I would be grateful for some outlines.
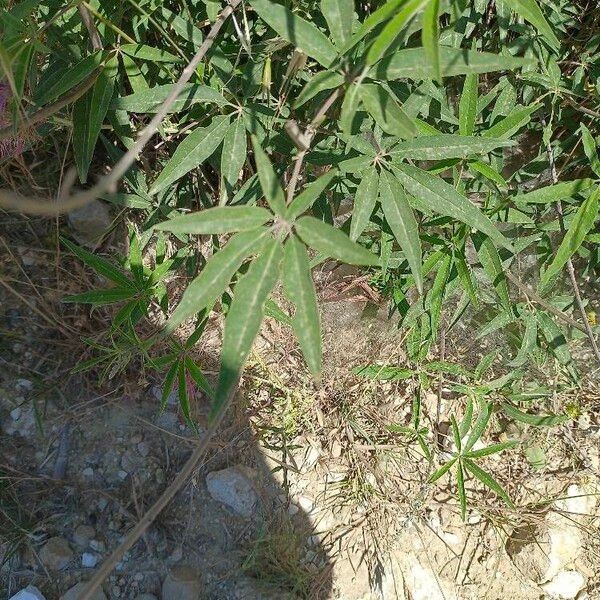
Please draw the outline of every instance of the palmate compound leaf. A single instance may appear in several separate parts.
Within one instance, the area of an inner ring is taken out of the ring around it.
[[[486,215],[453,187],[438,177],[411,165],[405,164],[400,164],[395,166],[393,170],[404,187],[410,194],[426,204],[430,209],[443,215],[454,218],[486,234],[498,244],[513,250],[511,243],[493,224]]]
[[[260,207],[243,205],[229,207],[225,206],[212,208],[178,216],[174,218],[156,225],[154,229],[175,233],[198,234],[218,234],[256,229],[274,217],[268,210]]]
[[[152,195],[161,191],[190,171],[200,165],[213,154],[223,140],[229,125],[229,116],[222,115],[214,118],[210,124],[206,127],[196,129],[181,142],[153,184],[149,192]]]
[[[198,276],[187,287],[179,304],[167,322],[165,328],[165,333],[172,333],[180,324],[217,300],[222,294],[232,278],[247,257],[256,252],[263,246],[267,239],[269,229],[263,227],[235,234],[227,243],[224,248],[215,253],[207,262]]]
[[[232,302],[226,318],[225,324],[218,384],[211,415],[214,417],[228,401],[232,391],[238,380],[264,316],[264,305],[278,280],[283,254],[283,248],[278,240],[271,237],[259,255],[252,263],[247,272],[236,285]]]
[[[379,196],[384,215],[409,264],[417,289],[421,294],[423,289],[422,274],[422,255],[418,224],[412,209],[409,204],[403,189],[397,179],[388,171],[383,171],[379,180]]]
[[[317,303],[317,298],[311,274],[309,257],[305,246],[295,235],[291,235],[285,243],[284,256],[283,282],[286,295],[296,308],[293,318],[293,328],[300,345],[303,355],[310,370],[315,377],[319,377],[322,366],[322,351],[320,321]]]
[[[296,223],[296,231],[302,241],[319,252],[335,259],[349,264],[375,266],[379,264],[379,257],[352,241],[341,231],[311,216],[303,216]]]

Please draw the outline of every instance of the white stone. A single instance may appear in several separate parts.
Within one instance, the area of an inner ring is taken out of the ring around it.
[[[74,210],[67,214],[67,218],[75,239],[81,244],[88,247],[93,248],[97,247],[105,234],[112,225],[112,219],[110,213],[106,204],[99,200],[93,200],[82,207]]]
[[[44,595],[34,586],[30,585],[11,596],[10,600],[46,600]]]
[[[10,414],[11,418],[15,421],[18,421],[21,416],[22,411],[21,407],[17,407],[12,410],[11,410]]]
[[[87,467],[82,471],[82,475],[89,478],[94,476],[94,471],[91,467]]]
[[[98,557],[95,554],[86,552],[84,554],[83,552],[81,563],[82,561],[82,567],[87,568],[93,568],[97,565],[98,561]]]
[[[542,589],[553,598],[567,600],[576,598],[578,594],[585,586],[585,579],[582,574],[576,571],[560,571],[551,581],[542,585]]]
[[[243,467],[239,466],[236,466],[209,473],[206,477],[206,482],[208,490],[212,498],[230,507],[233,511],[242,516],[247,517],[251,517],[258,503],[258,495],[252,482]]]

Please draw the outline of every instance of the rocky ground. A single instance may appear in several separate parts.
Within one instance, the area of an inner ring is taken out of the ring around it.
[[[371,303],[360,287],[348,290],[324,270],[320,275],[326,370],[318,387],[308,377],[286,326],[269,318],[255,347],[234,411],[189,482],[105,582],[98,599],[231,600],[316,598],[338,600],[426,600],[600,598],[600,457],[600,395],[591,375],[579,387],[558,386],[554,406],[579,405],[578,418],[557,428],[513,427],[495,417],[484,443],[517,437],[520,447],[485,459],[485,466],[509,492],[517,508],[511,509],[474,479],[466,482],[469,501],[466,522],[462,521],[453,478],[427,484],[430,468],[417,444],[389,432],[389,424],[409,425],[414,388],[407,382],[373,382],[355,377],[350,368],[374,362],[404,364],[403,335],[391,326],[384,307]],[[131,371],[98,385],[97,377],[70,372],[80,355],[91,356],[79,337],[92,335],[104,316],[79,310],[66,316],[60,302],[66,273],[56,274],[53,253],[33,244],[16,250],[3,266],[12,291],[2,288],[2,341],[0,347],[0,555],[0,597],[21,600],[76,600],[90,576],[175,477],[201,435],[208,405],[197,396],[194,409],[198,435],[184,424],[174,395],[159,415],[160,382],[153,373]],[[436,405],[441,398],[441,420],[464,407],[464,400],[435,380],[423,398],[423,420],[432,447]],[[466,324],[447,339],[447,359],[474,363],[487,348],[473,348]],[[203,343],[203,360],[213,352],[210,340]]]

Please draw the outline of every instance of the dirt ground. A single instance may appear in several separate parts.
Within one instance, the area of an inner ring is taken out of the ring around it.
[[[363,289],[344,285],[352,275],[322,270],[318,272],[325,346],[325,375],[318,385],[309,378],[287,326],[268,318],[257,341],[233,411],[192,478],[105,582],[104,593],[110,599],[197,597],[215,600],[297,598],[353,600],[384,599],[431,600],[574,598],[600,599],[600,401],[595,370],[587,363],[584,342],[575,343],[576,357],[589,368],[580,386],[568,384],[558,366],[543,374],[557,383],[550,405],[555,408],[577,405],[579,413],[566,424],[552,428],[517,427],[495,414],[483,441],[487,445],[515,437],[520,444],[512,450],[485,458],[482,464],[503,485],[515,503],[514,510],[476,480],[466,481],[468,500],[466,523],[461,518],[454,477],[427,483],[432,469],[416,441],[391,431],[390,425],[410,425],[415,380],[376,382],[355,376],[351,368],[373,363],[405,365],[404,337],[382,303],[376,304]],[[174,398],[159,415],[160,380],[135,360],[114,378],[99,382],[99,372],[72,373],[75,363],[94,354],[81,338],[98,339],[107,321],[106,313],[60,303],[64,293],[88,289],[94,281],[73,259],[59,256],[46,238],[46,227],[35,223],[24,232],[3,234],[0,361],[0,552],[4,558],[0,574],[0,598],[9,598],[27,585],[35,585],[48,600],[59,599],[78,582],[86,581],[177,474],[203,431],[208,405],[199,393],[193,406],[198,435],[186,426]],[[437,377],[422,394],[423,423],[430,446],[436,448],[433,430],[453,412],[463,412],[466,399]],[[473,342],[468,317],[447,334],[445,359],[471,367],[493,346],[506,353],[508,341],[500,337]],[[217,366],[219,320],[199,347],[198,360],[210,375]],[[176,596],[166,582],[178,569],[187,568],[192,592]],[[127,360],[127,348],[112,349],[114,364]],[[435,463],[448,450],[443,439]],[[222,488],[233,476],[237,485]]]

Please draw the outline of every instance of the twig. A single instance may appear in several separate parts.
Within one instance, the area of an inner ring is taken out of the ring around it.
[[[211,47],[218,33],[226,20],[239,5],[242,0],[230,0],[229,4],[222,11],[196,54],[185,68],[172,90],[150,122],[144,128],[140,133],[136,141],[121,158],[109,173],[101,178],[92,188],[66,197],[62,194],[63,199],[57,203],[50,203],[46,198],[26,197],[4,189],[0,190],[0,207],[25,213],[37,215],[55,216],[81,207],[107,192],[115,191],[120,180],[130,167],[134,163],[145,146],[155,133],[186,84],[195,72],[197,67]],[[65,187],[68,194],[69,186]]]
[[[103,45],[96,26],[88,9],[84,4],[79,4],[78,9],[82,21],[88,32],[90,38],[90,42],[94,51],[103,50]]]
[[[596,359],[600,364],[600,350],[595,339],[594,333],[588,320],[579,287],[573,263],[570,257],[567,261],[567,269],[578,308],[583,320],[584,326],[584,330],[591,344]],[[549,141],[546,148],[550,165],[552,178],[554,184],[558,184],[558,177],[552,148]],[[560,199],[556,203],[556,207],[559,218],[559,225],[562,234],[565,234],[562,203]]]

